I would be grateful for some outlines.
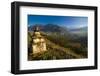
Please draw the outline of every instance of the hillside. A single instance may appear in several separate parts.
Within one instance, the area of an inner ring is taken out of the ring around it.
[[[80,28],[76,28],[68,30],[73,34],[77,35],[81,37],[87,36],[88,28],[89,27],[82,27]]]
[[[68,36],[66,40],[66,37],[64,35],[60,36],[62,35],[57,33],[55,34],[51,33],[53,34],[48,34],[44,32],[41,32],[42,36],[44,37],[46,41],[47,51],[46,52],[42,52],[37,54],[32,55],[30,52],[29,55],[28,60],[45,60],[60,59],[73,59],[86,58],[87,56],[87,51],[84,49],[82,47],[80,51],[81,44],[79,42],[75,43],[70,42],[72,41]],[[29,32],[28,37],[28,42],[30,46],[31,43],[31,37],[33,32]],[[83,51],[84,50],[86,51]]]

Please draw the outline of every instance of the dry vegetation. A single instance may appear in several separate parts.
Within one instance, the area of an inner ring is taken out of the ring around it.
[[[81,39],[83,38],[78,38],[74,39],[67,36],[58,34],[58,33],[55,34],[51,33],[53,34],[49,34],[42,32],[41,33],[42,35],[46,40],[47,51],[45,52],[38,53],[36,54],[32,54],[31,50],[31,46],[32,38],[31,39],[32,35],[32,32],[28,32],[28,60],[46,60],[61,59],[76,59],[83,58],[87,58],[87,53],[88,55],[87,51],[87,47],[86,43],[87,45],[86,41],[87,41],[85,38]]]

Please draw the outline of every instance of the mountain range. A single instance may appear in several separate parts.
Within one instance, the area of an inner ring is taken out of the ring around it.
[[[87,27],[76,28],[70,29],[69,29],[65,27],[53,24],[48,24],[44,25],[38,24],[34,24],[36,25],[32,25],[28,27],[28,31],[34,31],[34,29],[37,25],[40,29],[40,31],[46,32],[49,33],[58,33],[64,35],[72,35],[70,34],[81,36],[86,36],[87,34]]]

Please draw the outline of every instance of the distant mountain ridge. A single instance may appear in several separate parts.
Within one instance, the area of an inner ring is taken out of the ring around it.
[[[58,33],[64,35],[68,35],[66,36],[70,35],[68,36],[72,35],[85,36],[87,35],[88,28],[86,27],[77,28],[73,29],[69,29],[65,27],[53,24],[48,24],[44,25],[40,24],[34,24],[36,25],[32,25],[28,27],[28,31],[34,31],[34,28],[37,26],[41,29],[39,30],[44,32],[51,33]]]
[[[58,25],[52,24],[40,25],[42,24],[36,24],[32,26],[30,26],[28,27],[28,31],[34,31],[34,29],[37,25],[40,29],[40,31],[47,32],[51,32],[54,33],[52,32],[61,33],[67,33],[69,31],[67,29]]]

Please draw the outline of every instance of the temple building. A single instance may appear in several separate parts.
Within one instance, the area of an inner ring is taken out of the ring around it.
[[[39,27],[35,27],[34,34],[33,32],[33,37],[32,50],[33,54],[42,52],[46,51],[46,42],[44,38],[45,37],[42,37],[40,32]]]

